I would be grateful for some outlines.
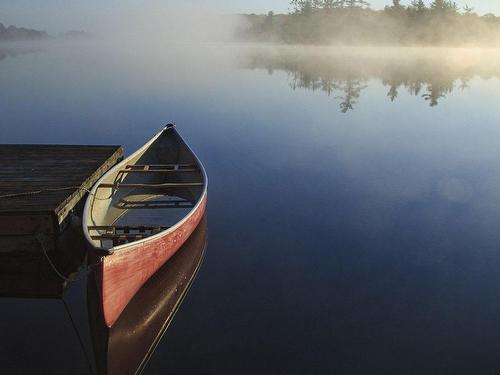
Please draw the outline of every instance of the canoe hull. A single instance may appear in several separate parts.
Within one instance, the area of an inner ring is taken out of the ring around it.
[[[207,219],[205,214],[198,226],[181,248],[157,271],[135,295],[111,328],[105,325],[100,308],[100,295],[93,280],[89,280],[87,293],[89,324],[98,374],[120,375],[135,374],[140,374],[153,354],[162,337],[168,328],[195,278],[204,258],[207,245]]]
[[[101,293],[103,318],[107,326],[111,327],[118,318],[131,299],[146,282],[185,242],[197,227],[205,213],[207,201],[207,195],[205,191],[196,207],[184,221],[172,231],[168,231],[162,236],[157,236],[140,242],[127,248],[104,257],[101,262],[97,263],[94,274],[96,279],[98,289]]]

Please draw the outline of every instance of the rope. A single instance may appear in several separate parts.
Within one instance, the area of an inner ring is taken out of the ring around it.
[[[41,194],[47,192],[55,192],[69,190],[82,190],[88,193],[92,196],[97,200],[107,200],[110,198],[103,198],[97,197],[95,193],[88,189],[80,186],[67,186],[69,187],[54,188],[50,188],[32,191],[27,192],[13,193],[6,194],[0,195],[0,199],[11,198],[25,196],[29,196]]]
[[[49,256],[46,250],[44,243],[44,235],[40,233],[36,237],[39,242],[40,246],[45,257],[49,263],[49,264],[58,277],[67,282],[75,282],[84,279],[93,268],[101,264],[101,262],[97,262],[92,264],[88,264],[86,267],[86,271],[81,277],[75,278],[69,278],[63,275],[57,268]]]
[[[69,307],[65,300],[62,296],[61,300],[67,313],[71,323],[73,329],[76,334],[81,348],[84,354],[90,373],[90,375],[94,373],[92,365],[84,343],[82,338],[71,313]],[[57,268],[48,255],[44,243],[44,234],[38,234],[37,238],[40,244],[42,251],[54,272],[63,280],[67,282],[74,282],[82,279],[86,276],[85,272],[81,278],[77,278],[72,280],[64,276]],[[95,265],[91,265],[90,267]]]
[[[62,302],[70,320],[72,327],[78,339],[81,348],[84,354],[89,370],[90,374],[94,375],[93,367],[90,360],[89,355],[87,352],[85,345],[68,306],[63,296],[61,299]],[[66,277],[60,272],[58,270],[48,255],[45,248],[43,240],[43,234],[39,234],[37,237],[40,243],[43,252],[50,265],[56,274],[62,279],[68,282],[70,281],[74,282],[83,279],[84,277],[72,280]]]
[[[63,280],[68,282],[72,280],[66,277],[60,272],[59,271],[50,258],[47,253],[44,245],[44,241],[43,234],[38,234],[37,237],[44,255],[49,263],[51,267],[57,275],[58,276]]]
[[[64,298],[61,298],[61,302],[62,301],[67,314],[69,318],[73,329],[76,334],[77,337],[81,348],[84,354],[88,367],[90,374],[94,375],[93,367],[90,360],[89,355],[87,352],[85,345],[78,329],[68,306]]]

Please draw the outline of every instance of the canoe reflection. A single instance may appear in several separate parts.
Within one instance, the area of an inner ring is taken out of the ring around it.
[[[101,305],[94,278],[89,278],[87,291],[89,316],[93,347],[97,367],[99,374],[133,374],[142,372],[146,364],[169,325],[195,277],[203,258],[207,243],[207,221],[205,216],[192,235],[173,257],[140,289],[127,306],[112,328],[107,328],[100,307]]]

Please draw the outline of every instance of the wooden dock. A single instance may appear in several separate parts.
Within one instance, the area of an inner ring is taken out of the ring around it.
[[[60,298],[68,285],[68,281],[83,265],[85,258],[85,243],[81,226],[77,220],[71,223],[70,212],[77,207],[94,183],[123,157],[123,149],[119,146],[74,146],[52,145],[0,145],[0,297],[47,298]]]
[[[0,197],[0,216],[0,235],[31,235],[39,233],[48,234],[55,234],[61,231],[70,212],[78,203],[97,180],[123,157],[123,149],[119,146],[88,146],[66,145],[0,145]]]

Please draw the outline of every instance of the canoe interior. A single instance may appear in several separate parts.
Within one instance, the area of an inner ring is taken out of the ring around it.
[[[173,127],[166,128],[142,148],[111,170],[98,184],[94,196],[90,196],[90,208],[87,212],[86,223],[94,248],[107,249],[144,238],[165,230],[174,225],[190,212],[202,195],[204,188],[204,175],[196,158]]]

